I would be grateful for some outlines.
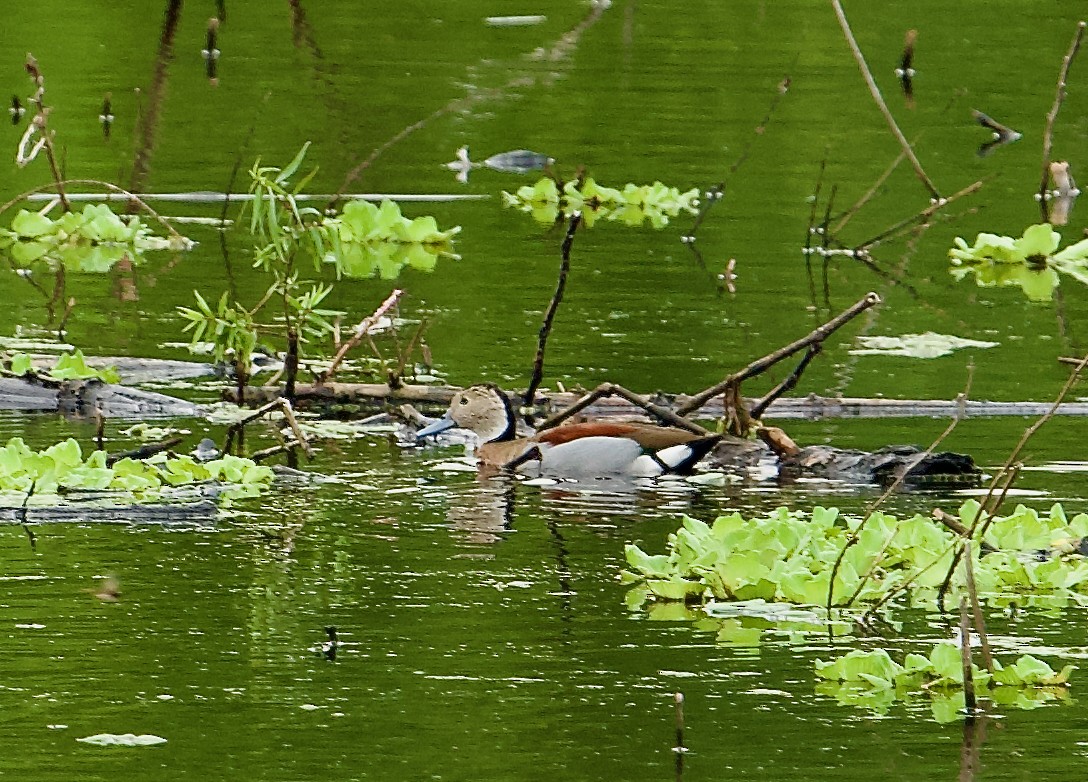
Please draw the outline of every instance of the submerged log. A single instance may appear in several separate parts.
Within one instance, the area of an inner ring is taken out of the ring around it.
[[[26,411],[57,412],[73,416],[88,416],[98,414],[108,417],[137,418],[176,417],[194,417],[202,414],[202,409],[193,403],[162,394],[91,380],[50,381],[29,377],[0,377],[0,409]]]
[[[218,506],[214,501],[205,499],[195,502],[172,504],[146,504],[134,503],[126,504],[102,502],[71,502],[45,506],[13,507],[0,508],[0,524],[9,523],[33,524],[46,523],[76,523],[151,524],[175,526],[211,528],[215,526],[218,515]]]

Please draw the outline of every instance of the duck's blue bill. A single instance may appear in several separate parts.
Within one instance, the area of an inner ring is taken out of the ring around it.
[[[416,438],[418,439],[445,431],[456,426],[455,422],[449,416],[445,416],[417,431]]]

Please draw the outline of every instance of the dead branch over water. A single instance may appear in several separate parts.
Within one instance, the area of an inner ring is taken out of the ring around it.
[[[839,315],[814,330],[804,337],[753,362],[738,372],[729,376],[719,383],[695,395],[676,410],[677,414],[684,416],[696,411],[713,397],[721,394],[731,387],[738,386],[743,380],[762,373],[775,364],[809,346],[824,341],[829,336],[859,314],[879,303],[881,299],[878,294],[871,292]]]

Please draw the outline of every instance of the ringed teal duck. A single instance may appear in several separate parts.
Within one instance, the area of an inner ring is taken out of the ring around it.
[[[691,472],[697,462],[710,451],[721,438],[717,435],[702,436],[679,428],[635,423],[590,422],[560,426],[526,437],[517,437],[515,411],[507,395],[495,384],[480,384],[465,389],[454,396],[445,416],[417,432],[417,439],[456,427],[472,431],[481,441],[476,453],[481,465],[514,470],[525,474],[576,477],[652,477],[668,473],[683,474]]]

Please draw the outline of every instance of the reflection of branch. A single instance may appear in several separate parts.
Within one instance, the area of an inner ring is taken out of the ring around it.
[[[408,136],[444,115],[463,110],[479,102],[490,99],[516,87],[524,87],[526,80],[522,75],[514,75],[508,79],[504,87],[498,90],[481,90],[465,97],[453,99],[427,116],[407,126],[377,148],[364,160],[349,171],[333,198],[333,204],[341,198],[349,186],[385,152]],[[554,42],[551,47],[540,51],[539,56],[551,63],[567,58],[577,45],[585,31],[598,21],[610,4],[606,2],[594,2],[586,16]],[[554,69],[545,69],[549,76],[554,74]]]
[[[849,46],[872,96],[892,132],[910,161],[918,177],[929,191],[932,198],[940,201],[940,193],[924,171],[911,146],[896,123],[881,94],[866,63],[863,55],[853,35],[839,0],[830,0]]]
[[[788,91],[791,84],[791,77],[787,74],[778,85],[776,93],[773,98],[765,115],[753,132],[740,156],[729,169],[728,176],[734,175],[740,167],[749,157],[755,138],[763,135],[781,99]],[[694,242],[696,232],[704,220],[707,213],[713,205],[722,198],[726,184],[725,179],[708,190],[702,206],[698,213],[692,226],[682,240],[690,244]]]
[[[150,86],[147,92],[148,99],[146,111],[142,114],[139,124],[139,133],[140,143],[134,156],[132,176],[129,189],[137,192],[143,190],[150,170],[150,164],[160,112],[165,94],[167,75],[167,68],[173,58],[172,49],[182,6],[182,0],[168,0],[160,38],[160,43]]]
[[[1049,220],[1049,208],[1045,197],[1049,178],[1053,128],[1058,113],[1066,95],[1066,83],[1071,65],[1079,49],[1086,25],[1086,21],[1080,21],[1069,50],[1063,59],[1061,68],[1059,72],[1055,98],[1052,106],[1046,117],[1046,124],[1043,139],[1042,175],[1039,189],[1040,207],[1044,222]]]
[[[721,382],[697,394],[676,410],[677,414],[683,416],[698,410],[710,399],[746,379],[757,375],[786,358],[815,343],[821,342],[859,314],[879,303],[881,299],[878,294],[871,292],[849,308],[800,339],[752,362],[740,371],[731,375]]]
[[[947,198],[943,198],[925,208],[915,215],[902,220],[873,237],[857,245],[855,250],[869,249],[881,242],[896,235],[904,229],[913,225],[926,222],[933,215],[952,202],[962,197],[972,194],[981,188],[986,180],[984,179],[975,182]]]

